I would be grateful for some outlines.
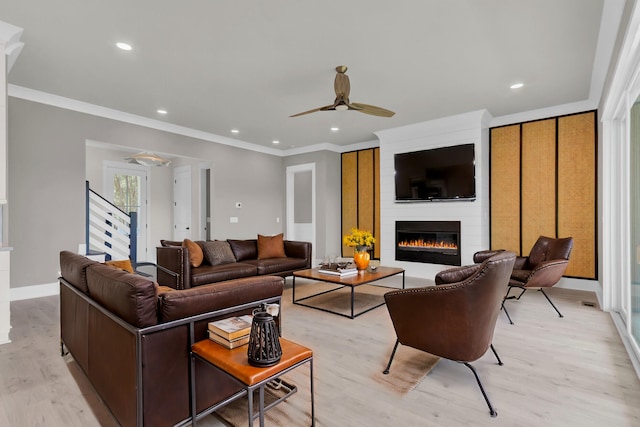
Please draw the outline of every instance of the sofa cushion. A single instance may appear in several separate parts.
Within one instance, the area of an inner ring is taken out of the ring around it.
[[[307,260],[302,258],[295,258],[286,257],[282,258],[274,258],[255,260],[246,260],[244,263],[255,265],[257,269],[258,275],[278,274],[301,269],[307,268]]]
[[[257,267],[253,265],[242,263],[229,263],[225,264],[220,264],[215,266],[205,265],[191,270],[191,287],[199,286],[221,281],[253,276],[257,275]]]
[[[257,240],[253,239],[249,240],[239,240],[227,239],[230,245],[236,259],[236,261],[241,261],[249,259],[258,259],[257,244]]]
[[[202,264],[204,257],[203,251],[200,245],[194,242],[189,239],[184,239],[182,246],[187,248],[189,252],[189,261],[192,267],[198,267]]]
[[[283,234],[281,233],[274,236],[265,236],[258,234],[257,245],[258,259],[281,258],[286,257],[283,240]]]
[[[128,323],[139,328],[155,325],[157,321],[157,293],[155,283],[142,276],[133,274],[98,263],[87,268],[87,285],[89,293],[92,299]]]
[[[166,322],[215,310],[222,309],[263,299],[282,296],[284,280],[280,277],[274,276],[255,276],[236,280],[224,281],[188,289],[160,294],[159,299],[159,317],[161,322]]]
[[[86,294],[88,294],[86,271],[87,267],[98,263],[98,262],[78,254],[68,251],[60,251],[60,264],[61,276],[68,282],[76,288]]]
[[[236,262],[234,254],[228,242],[216,240],[214,241],[207,241],[203,243],[203,248],[204,256],[208,263],[213,266],[217,265]]]

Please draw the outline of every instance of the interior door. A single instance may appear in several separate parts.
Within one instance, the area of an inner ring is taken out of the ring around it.
[[[173,210],[174,216],[174,234],[173,239],[179,241],[192,238],[191,209],[192,198],[191,197],[191,165],[176,167],[173,172],[174,176],[174,183],[173,192],[174,206]]]
[[[114,163],[105,165],[105,176],[103,188],[104,197],[124,212],[126,213],[135,212],[138,214],[137,241],[137,261],[148,261],[147,226],[148,221],[147,212],[148,198],[147,200],[148,188],[148,167],[139,165]]]

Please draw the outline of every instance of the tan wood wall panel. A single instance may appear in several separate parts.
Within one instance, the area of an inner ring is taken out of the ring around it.
[[[570,236],[574,238],[574,245],[570,258],[570,262],[565,275],[579,277],[596,278],[596,182],[595,111],[581,114],[562,117],[558,118],[558,237],[565,237]]]
[[[556,230],[556,119],[543,120],[522,124],[522,201],[521,205],[522,237],[522,255],[528,255],[531,248],[540,235],[555,237]]]
[[[357,175],[357,152],[342,153],[342,236],[348,234],[352,228],[357,227],[358,215],[358,211],[357,200],[358,196]],[[342,245],[342,256],[348,257],[352,256],[353,252],[352,248]]]
[[[505,249],[520,253],[520,124],[510,126],[495,128],[491,130],[491,236],[491,249]]]
[[[376,239],[376,243],[374,247],[374,258],[380,259],[381,238],[380,227],[380,157],[379,148],[374,148],[374,184],[375,188],[374,197],[375,200],[374,205],[374,236]]]
[[[373,149],[364,150],[358,151],[358,228],[374,233],[374,160]]]

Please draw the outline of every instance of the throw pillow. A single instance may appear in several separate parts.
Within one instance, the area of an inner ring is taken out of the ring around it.
[[[189,261],[192,267],[196,268],[202,264],[204,257],[202,249],[198,244],[188,239],[184,239],[182,246],[187,248],[189,253]]]
[[[234,254],[229,243],[225,241],[214,240],[216,241],[208,241],[204,242],[203,247],[204,255],[207,261],[212,265],[216,265],[236,262]]]
[[[130,259],[125,259],[127,260],[111,260],[105,261],[105,264],[112,267],[126,271],[130,273],[134,273]]]
[[[273,236],[266,236],[258,235],[257,243],[258,253],[258,259],[277,258],[286,257],[284,248],[283,235],[281,232],[280,234]]]

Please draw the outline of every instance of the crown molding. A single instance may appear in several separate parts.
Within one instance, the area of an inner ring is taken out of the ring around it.
[[[114,120],[198,139],[281,157],[283,155],[281,150],[274,149],[261,146],[243,141],[193,129],[112,109],[52,94],[10,84],[8,88],[8,95],[12,97],[39,103],[95,116]]]

